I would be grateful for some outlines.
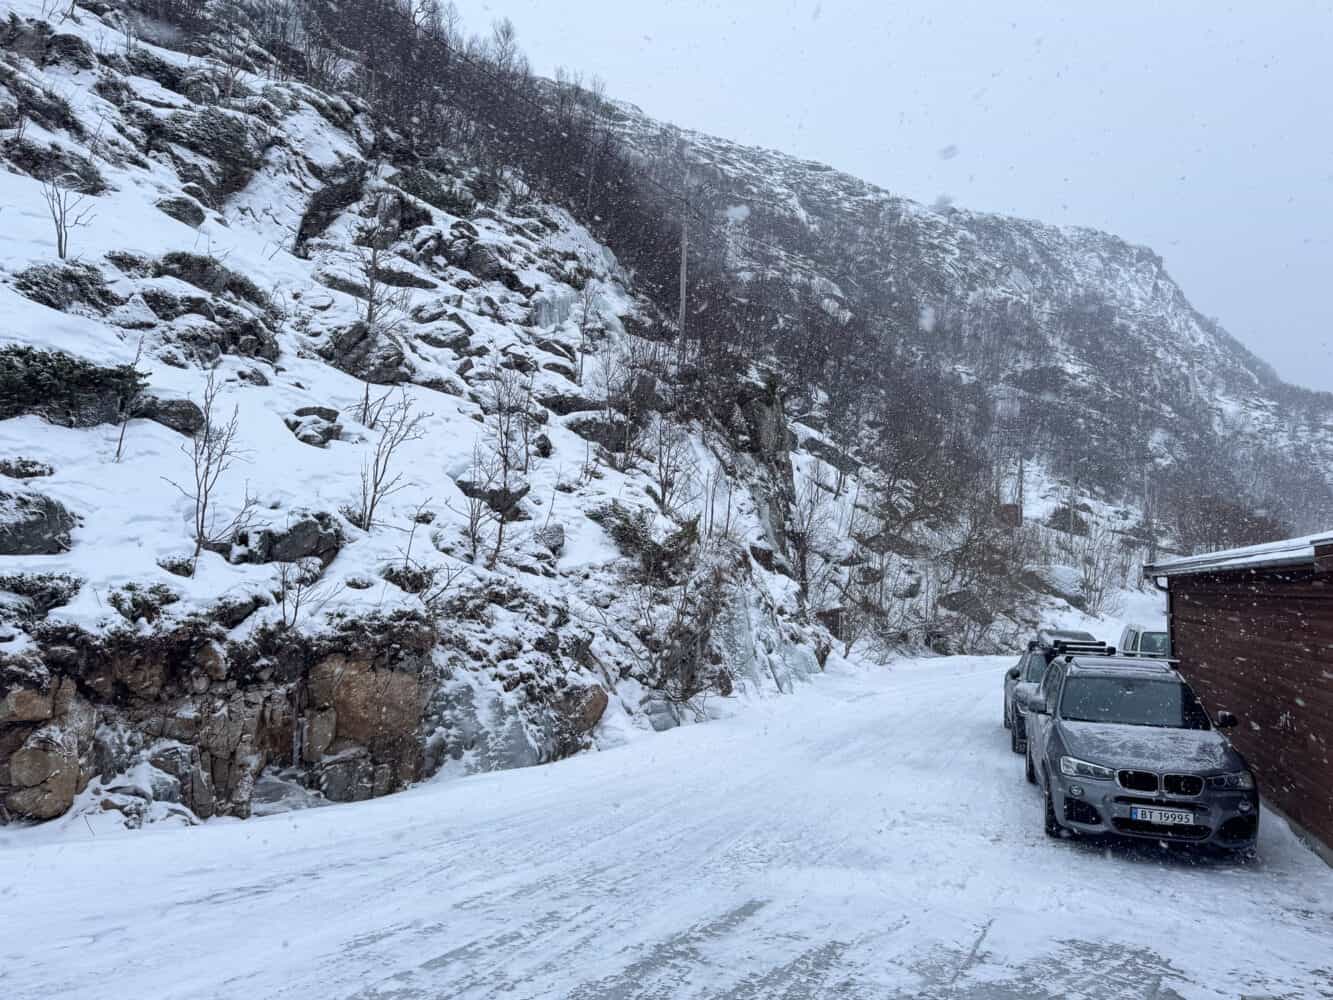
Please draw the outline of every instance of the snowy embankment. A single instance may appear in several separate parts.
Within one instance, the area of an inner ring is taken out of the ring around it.
[[[1327,996],[1333,928],[1333,876],[1276,818],[1265,816],[1256,862],[1246,865],[1157,851],[1048,840],[1041,832],[1041,807],[1000,727],[1001,675],[1010,658],[962,657],[899,662],[886,671],[836,670],[795,697],[762,702],[745,714],[543,767],[435,783],[370,803],[235,822],[33,846],[32,831],[0,840],[0,882],[7,914],[22,914],[24,932],[7,934],[0,948],[8,996],[309,997],[999,997],[1144,997]]]

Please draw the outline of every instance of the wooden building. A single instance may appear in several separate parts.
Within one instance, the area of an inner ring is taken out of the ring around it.
[[[1316,841],[1321,854],[1333,864],[1333,531],[1321,535],[1162,562],[1145,568],[1145,575],[1166,591],[1173,656],[1210,711],[1229,710],[1240,718],[1231,740],[1253,765],[1265,800]]]

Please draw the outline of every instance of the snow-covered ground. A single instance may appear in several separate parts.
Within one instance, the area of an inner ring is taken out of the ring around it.
[[[1257,860],[1246,864],[1139,848],[1046,839],[1041,828],[1041,806],[1000,726],[1001,675],[1008,658],[961,657],[901,662],[884,671],[838,669],[791,697],[762,701],[748,712],[542,767],[433,783],[383,800],[237,822],[38,844],[28,835],[0,835],[1,965],[6,997],[564,998],[977,997],[1333,997],[1333,874],[1274,817],[1264,817]]]

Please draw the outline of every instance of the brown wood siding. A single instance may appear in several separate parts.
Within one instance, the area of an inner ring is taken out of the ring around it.
[[[1256,771],[1262,793],[1296,822],[1333,848],[1333,575],[1309,568],[1188,575],[1171,578],[1169,603],[1173,648],[1184,673],[1212,713],[1225,708],[1241,719],[1231,738]]]

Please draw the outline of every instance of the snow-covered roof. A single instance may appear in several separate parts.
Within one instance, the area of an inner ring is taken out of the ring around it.
[[[1169,576],[1209,572],[1308,565],[1314,563],[1316,546],[1333,545],[1333,529],[1315,535],[1252,546],[1168,560],[1145,567],[1145,575],[1151,577]]]

